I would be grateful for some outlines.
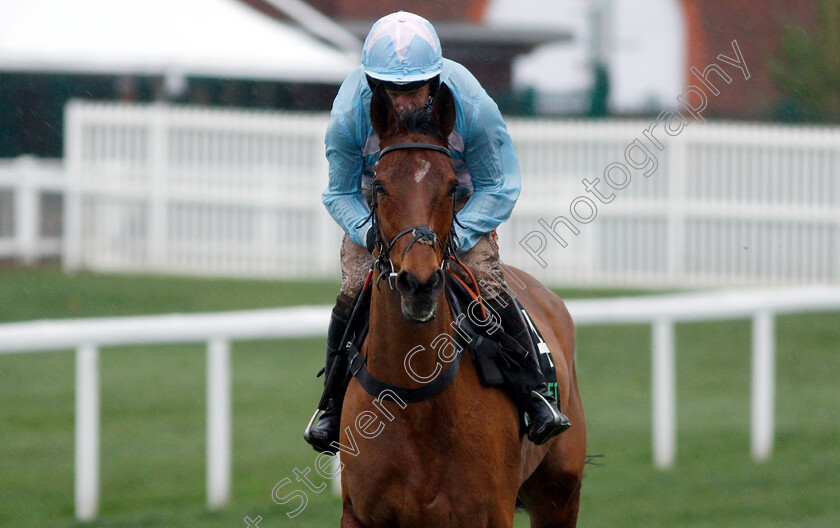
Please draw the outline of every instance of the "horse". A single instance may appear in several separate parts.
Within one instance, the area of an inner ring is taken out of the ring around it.
[[[360,350],[367,376],[384,386],[418,391],[447,377],[448,386],[422,401],[407,402],[388,389],[377,395],[355,377],[348,384],[342,412],[340,437],[342,500],[341,528],[419,527],[510,528],[518,505],[528,510],[532,527],[571,527],[576,526],[585,456],[586,430],[574,365],[575,337],[573,321],[563,301],[526,272],[509,267],[524,287],[514,292],[549,345],[557,374],[560,401],[573,426],[569,430],[538,447],[520,433],[519,417],[512,400],[503,390],[482,385],[469,353],[462,353],[456,377],[447,376],[456,366],[452,345],[456,328],[445,294],[444,263],[450,252],[457,181],[446,141],[454,127],[456,110],[452,93],[443,83],[424,119],[407,120],[398,116],[385,90],[378,88],[372,95],[370,110],[372,125],[380,141],[380,157],[371,189],[376,203],[370,214],[380,235],[369,310],[369,330]]]

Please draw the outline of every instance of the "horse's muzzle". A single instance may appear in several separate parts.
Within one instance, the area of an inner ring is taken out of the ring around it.
[[[402,314],[408,321],[423,323],[434,319],[438,299],[444,285],[444,272],[437,268],[425,282],[421,282],[412,272],[404,270],[400,271],[396,280],[396,287],[402,298],[401,302]]]

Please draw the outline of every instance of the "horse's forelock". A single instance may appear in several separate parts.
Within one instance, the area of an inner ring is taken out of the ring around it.
[[[398,122],[399,127],[409,133],[421,134],[431,136],[439,140],[444,141],[438,130],[438,125],[433,116],[429,106],[422,106],[417,108],[406,110],[399,115]]]

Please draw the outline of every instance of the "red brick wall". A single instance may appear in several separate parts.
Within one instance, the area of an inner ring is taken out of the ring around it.
[[[368,20],[373,21],[392,12],[403,10],[409,11],[424,17],[432,21],[480,21],[483,16],[488,0],[439,0],[435,1],[423,0],[372,0],[368,1],[354,0],[309,0],[310,5],[327,15],[332,17],[356,20]]]
[[[766,117],[778,98],[779,92],[769,72],[768,62],[777,49],[779,28],[787,23],[809,27],[816,23],[817,7],[811,2],[784,0],[682,0],[688,35],[688,67],[695,66],[701,71],[720,54],[735,58],[731,42],[736,40],[752,77],[745,81],[743,75],[734,67],[724,65],[718,61],[733,78],[732,84],[719,87],[721,94],[711,99],[705,115],[739,119],[762,119]],[[698,84],[696,78],[690,74],[686,79],[687,84]]]

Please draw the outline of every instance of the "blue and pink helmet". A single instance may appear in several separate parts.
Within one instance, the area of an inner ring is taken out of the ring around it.
[[[442,69],[442,55],[440,42],[435,30],[429,21],[424,18],[409,12],[400,11],[381,18],[372,27],[364,43],[362,54],[362,62],[364,70],[368,77],[376,81],[405,85],[432,80],[440,74]]]

